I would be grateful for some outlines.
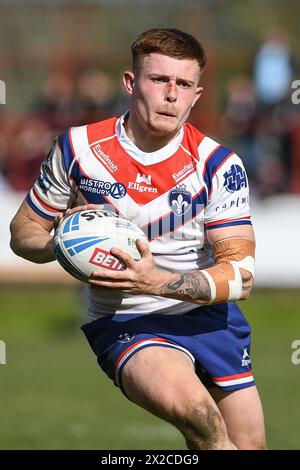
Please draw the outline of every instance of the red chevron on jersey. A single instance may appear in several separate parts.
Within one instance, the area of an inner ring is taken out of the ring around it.
[[[187,129],[183,136],[182,142],[176,152],[165,160],[145,165],[135,159],[127,153],[120,143],[115,130],[116,117],[101,124],[97,123],[88,126],[87,130],[90,147],[94,155],[97,159],[113,176],[116,181],[121,181],[127,187],[127,191],[131,198],[139,205],[145,204],[155,199],[170,190],[177,184],[196,171],[196,164],[199,159],[198,152],[198,146],[205,136],[191,126],[186,125]]]

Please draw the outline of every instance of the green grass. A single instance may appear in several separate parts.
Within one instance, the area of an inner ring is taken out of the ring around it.
[[[0,321],[0,339],[6,342],[7,364],[0,367],[0,449],[185,449],[183,437],[172,427],[129,402],[100,370],[79,326],[85,319],[81,312],[81,296],[70,287],[1,287],[0,289],[1,306]],[[256,380],[261,396],[265,412],[269,449],[300,449],[300,408],[299,403],[300,365],[296,366],[291,363],[291,344],[294,339],[300,339],[300,293],[295,291],[254,291],[250,300],[241,305],[253,329],[252,356]]]
[[[294,365],[291,360],[291,356],[294,350],[290,346],[295,339],[300,339],[300,292],[296,290],[256,290],[250,300],[241,305],[245,314],[252,326],[252,359],[257,384],[263,404],[265,415],[268,444],[270,449],[300,449],[300,411],[299,400],[300,378],[300,365]]]

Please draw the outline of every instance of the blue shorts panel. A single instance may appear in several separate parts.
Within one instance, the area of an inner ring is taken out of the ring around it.
[[[157,346],[179,349],[188,355],[194,363],[196,373],[207,388],[216,386],[228,391],[235,390],[255,385],[251,371],[250,348],[250,326],[238,306],[233,301],[225,304],[199,307],[182,315],[161,315],[157,314],[139,315],[110,315],[86,324],[81,327],[97,357],[100,366],[116,385],[122,389],[122,371],[125,364],[135,353],[143,348]]]

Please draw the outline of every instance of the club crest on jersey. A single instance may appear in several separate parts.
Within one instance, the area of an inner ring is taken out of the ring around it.
[[[236,164],[232,164],[230,170],[224,173],[223,176],[225,180],[224,185],[227,191],[232,193],[239,190],[243,188],[247,188],[248,185],[246,173],[241,166],[240,166]]]
[[[187,212],[190,208],[192,203],[192,196],[190,192],[186,190],[186,186],[183,184],[179,184],[173,189],[169,191],[168,198],[168,202],[171,209],[176,216],[181,216]]]

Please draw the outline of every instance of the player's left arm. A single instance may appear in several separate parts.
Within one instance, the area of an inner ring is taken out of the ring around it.
[[[223,228],[218,228],[208,231],[207,236],[213,250],[213,254],[215,262],[215,266],[207,269],[206,271],[215,277],[215,273],[222,267],[226,271],[230,279],[230,284],[233,289],[235,283],[238,290],[237,294],[230,293],[239,299],[235,300],[243,300],[249,298],[254,283],[255,269],[255,237],[252,225],[242,225]],[[216,292],[216,298],[227,295],[227,293]],[[229,271],[226,265],[230,266]]]
[[[201,304],[216,304],[231,301],[247,299],[250,294],[254,278],[254,268],[255,240],[251,222],[249,203],[249,189],[247,176],[241,159],[228,149],[221,147],[208,158],[205,168],[205,180],[207,184],[208,196],[208,201],[205,211],[205,225],[207,238],[212,247],[214,265],[196,272],[181,274],[177,284],[168,283],[163,290],[163,295],[171,296],[169,291],[176,288],[177,298],[186,293],[185,300]]]
[[[137,245],[142,257],[140,261],[135,261],[128,255],[121,250],[114,248],[111,253],[120,258],[127,266],[125,271],[115,272],[99,271],[93,274],[90,283],[97,286],[122,289],[124,293],[159,295],[165,297],[177,299],[197,304],[206,305],[222,303],[229,301],[248,299],[253,284],[254,274],[254,260],[255,242],[253,230],[251,225],[244,225],[214,229],[209,231],[208,238],[213,250],[215,265],[206,269],[184,273],[174,273],[161,271],[156,268],[153,257],[147,246],[138,241]]]
[[[174,281],[168,282],[163,286],[161,295],[168,297],[184,300],[194,303],[205,305],[223,303],[229,301],[243,300],[249,298],[254,279],[254,266],[255,244],[254,232],[251,225],[235,226],[210,230],[208,234],[208,239],[212,247],[215,265],[205,269],[188,273],[183,273],[177,274],[178,278],[174,283]]]

